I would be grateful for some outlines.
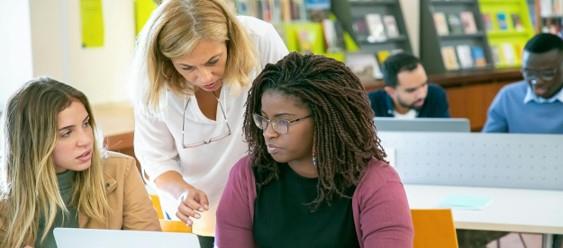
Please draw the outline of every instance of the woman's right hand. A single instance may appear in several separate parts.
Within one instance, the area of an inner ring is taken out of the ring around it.
[[[191,226],[193,222],[191,218],[199,219],[201,216],[201,212],[209,210],[209,204],[208,199],[206,193],[190,185],[180,196],[180,201],[176,215],[181,221]]]
[[[157,187],[165,192],[169,193],[174,198],[179,199],[180,203],[179,203],[176,215],[181,221],[189,225],[190,225],[194,222],[190,218],[200,218],[201,212],[209,210],[209,202],[206,193],[196,188],[185,181],[180,173],[176,171],[167,171],[156,178],[154,181]]]

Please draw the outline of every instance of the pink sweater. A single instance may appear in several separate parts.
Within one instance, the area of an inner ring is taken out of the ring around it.
[[[352,204],[355,227],[360,247],[404,248],[413,247],[413,230],[409,207],[404,189],[399,177],[395,170],[381,161],[372,160],[367,168],[352,197]],[[246,156],[239,160],[232,169],[226,186],[217,210],[216,245],[220,248],[227,247],[244,248],[256,247],[252,232],[254,212],[254,201],[256,197],[255,179],[252,171],[250,158]]]

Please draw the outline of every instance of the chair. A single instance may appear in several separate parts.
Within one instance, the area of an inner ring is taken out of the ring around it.
[[[177,232],[190,233],[192,232],[192,228],[184,223],[180,221],[176,220],[168,220],[160,219],[160,225],[163,232]]]
[[[156,212],[160,222],[161,230],[164,232],[182,232],[191,233],[192,231],[191,227],[188,226],[184,223],[180,221],[176,220],[168,220],[164,219],[164,215],[161,206],[159,197],[155,194],[149,194],[153,206]]]
[[[450,209],[411,209],[411,213],[414,227],[414,248],[457,248],[458,246],[456,232],[451,211]]]
[[[152,203],[153,207],[157,213],[158,218],[160,219],[164,219],[164,217],[162,209],[158,195],[154,194],[150,194],[149,196]]]

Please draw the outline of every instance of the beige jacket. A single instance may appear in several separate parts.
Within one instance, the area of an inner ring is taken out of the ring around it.
[[[132,157],[113,152],[109,152],[103,163],[106,190],[110,207],[110,212],[107,218],[102,222],[91,219],[86,216],[82,213],[79,213],[79,227],[84,228],[107,229],[121,229],[144,230],[161,231],[156,212],[153,207],[136,166],[136,162]],[[9,216],[4,216],[5,212],[5,205],[0,203],[0,238],[4,237],[5,225],[10,218]],[[35,242],[28,242],[32,244]]]

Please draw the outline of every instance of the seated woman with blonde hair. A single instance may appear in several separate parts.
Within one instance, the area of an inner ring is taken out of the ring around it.
[[[56,227],[111,229],[160,230],[158,219],[147,194],[133,158],[113,152],[103,152],[96,138],[96,128],[94,118],[86,96],[75,88],[49,78],[41,78],[28,82],[9,99],[3,116],[2,131],[3,154],[1,155],[0,202],[0,247],[21,247],[25,246],[56,247],[52,231]]]

